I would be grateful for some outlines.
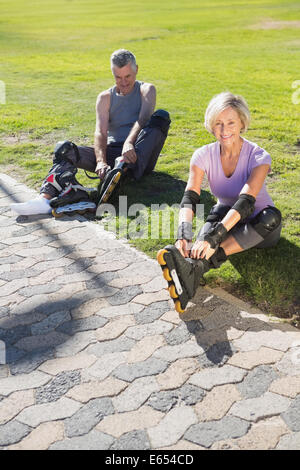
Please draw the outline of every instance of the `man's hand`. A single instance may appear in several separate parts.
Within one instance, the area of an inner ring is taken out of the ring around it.
[[[95,173],[99,176],[100,179],[103,179],[108,171],[110,170],[110,166],[107,163],[103,162],[98,162],[95,169]]]
[[[136,163],[137,159],[137,157],[134,146],[133,144],[125,142],[123,146],[122,153],[123,158],[124,156],[124,161],[127,163]]]

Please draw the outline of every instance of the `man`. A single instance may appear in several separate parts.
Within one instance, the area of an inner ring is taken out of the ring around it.
[[[165,141],[171,121],[167,112],[163,110],[159,110],[153,113],[156,102],[156,90],[154,85],[136,80],[138,69],[135,57],[130,51],[121,49],[114,52],[111,57],[111,68],[115,81],[115,86],[100,93],[97,98],[96,105],[96,126],[94,138],[94,147],[87,147],[77,146],[70,141],[59,142],[55,149],[54,165],[41,186],[41,198],[24,203],[10,205],[18,214],[28,214],[47,213],[51,212],[52,208],[88,200],[87,192],[78,182],[75,177],[78,168],[96,173],[103,182],[100,194],[101,202],[106,201],[109,194],[121,176],[130,170],[136,180],[149,173],[153,170]]]

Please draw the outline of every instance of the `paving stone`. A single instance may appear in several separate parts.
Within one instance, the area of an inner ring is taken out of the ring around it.
[[[144,361],[131,364],[123,364],[118,367],[113,371],[113,375],[118,378],[125,381],[130,382],[140,377],[155,375],[160,373],[166,370],[168,364],[156,358],[150,357]]]
[[[137,409],[144,404],[151,394],[152,393],[158,391],[158,386],[156,382],[154,377],[143,377],[137,379],[132,383],[121,393],[116,397],[112,399],[115,410],[118,412],[132,411]]]
[[[36,349],[47,348],[52,348],[66,342],[70,338],[67,335],[54,331],[47,334],[41,335],[29,336],[21,339],[15,343],[16,348],[22,349],[26,351],[32,351]]]
[[[299,393],[300,395],[300,376],[286,376],[277,379],[272,382],[269,388],[269,391],[292,398],[295,398]]]
[[[26,325],[19,325],[15,327],[10,329],[0,329],[0,339],[5,343],[7,347],[16,343],[22,339],[23,338],[30,335],[30,327]]]
[[[283,351],[287,351],[295,340],[296,338],[281,331],[269,329],[269,332],[266,326],[266,329],[259,331],[256,330],[252,331],[250,330],[245,332],[245,333],[241,338],[234,341],[234,345],[241,351],[250,351],[256,349],[258,349],[263,346],[273,349]]]
[[[278,378],[278,375],[271,366],[263,365],[264,366],[259,366],[250,371],[244,379],[242,383],[236,385],[241,394],[245,398],[252,398],[259,397],[265,393],[274,379]]]
[[[279,361],[283,354],[283,352],[272,349],[261,347],[259,350],[246,352],[239,352],[235,354],[229,359],[228,364],[247,369],[251,369],[259,365],[277,363],[275,362]]]
[[[280,437],[284,434],[288,432],[288,430],[283,421],[279,418],[275,417],[265,421],[256,423],[253,424],[247,434],[240,438],[235,440],[235,444],[242,450],[269,450],[274,449],[277,444]]]
[[[285,435],[281,437],[279,442],[276,448],[276,450],[291,450],[295,451],[296,450],[300,450],[300,432],[295,432],[297,433],[289,434]]]
[[[202,401],[195,406],[195,410],[198,417],[201,422],[217,420],[223,418],[227,413],[231,407],[234,403],[242,398],[235,385],[229,384],[214,387],[205,397]]]
[[[176,325],[180,324],[182,320],[181,319],[179,314],[173,309],[174,310],[170,310],[162,315],[161,320],[165,320],[164,321],[173,323]]]
[[[135,341],[124,336],[119,337],[119,338],[108,341],[99,342],[91,346],[87,349],[87,353],[95,355],[98,357],[102,357],[103,355],[110,354],[116,352],[121,352],[130,350],[135,344]]]
[[[281,416],[291,431],[297,432],[300,431],[300,395],[298,395],[291,403],[288,409],[282,410],[284,411]]]
[[[164,390],[177,388],[184,384],[190,376],[194,373],[198,366],[197,360],[193,358],[184,358],[178,360],[171,364],[165,372],[159,374],[156,378],[158,384],[161,390]]]
[[[0,395],[8,396],[13,392],[21,390],[26,390],[39,387],[46,384],[51,378],[50,376],[42,372],[38,371],[35,371],[28,374],[24,374],[16,376],[12,376],[5,378],[0,381]]]
[[[49,447],[49,450],[105,450],[109,449],[114,441],[112,437],[102,433],[96,430],[93,430],[83,436],[75,437],[69,439],[65,439],[55,443]]]
[[[111,319],[112,318],[122,316],[130,315],[139,312],[143,309],[143,306],[132,302],[118,306],[110,306],[99,309],[100,310],[96,313],[99,315],[103,317]]]
[[[156,450],[174,451],[173,450],[185,451],[202,450],[206,450],[205,448],[192,443],[187,441],[183,439],[181,439],[174,445],[165,447],[161,447]]]
[[[120,289],[121,288],[134,285],[140,285],[150,281],[151,280],[151,276],[145,276],[143,275],[138,278],[134,277],[117,277],[121,274],[117,273],[116,272],[116,277],[109,282],[109,285]]]
[[[39,335],[46,334],[58,327],[61,323],[67,322],[71,318],[70,314],[68,310],[63,310],[49,315],[49,316],[40,322],[36,323],[31,326],[31,331],[32,335]]]
[[[117,379],[113,377],[109,377],[102,381],[98,380],[99,381],[94,380],[75,386],[66,393],[66,396],[80,402],[85,403],[94,398],[98,398],[106,396],[113,396],[117,395],[127,387],[128,383]]]
[[[17,262],[22,260],[22,257],[20,256],[12,255],[10,256],[0,257],[0,265],[5,264],[12,264],[17,263]]]
[[[160,302],[154,302],[152,305],[145,308],[139,312],[135,314],[136,323],[138,324],[142,324],[151,323],[161,317],[164,313],[170,309],[169,302],[167,301],[162,301]]]
[[[151,448],[149,440],[146,432],[142,430],[137,431],[132,431],[123,435],[121,438],[114,442],[114,443],[110,448],[110,450],[147,450]]]
[[[113,289],[113,292],[117,292],[117,289],[115,289],[109,284],[112,279],[116,276],[116,272],[101,272],[101,274],[95,276],[90,280],[86,281],[87,290],[88,289],[96,289],[100,287],[105,287],[106,285],[112,289]],[[93,268],[93,267],[89,269],[90,272]]]
[[[256,422],[260,419],[278,415],[283,412],[287,410],[290,404],[290,400],[287,398],[270,392],[266,392],[262,397],[246,399],[235,403],[230,410],[230,414],[247,420]]]
[[[98,316],[94,315],[87,318],[78,319],[65,322],[58,327],[57,331],[70,335],[82,331],[94,330],[98,328],[102,327],[107,324],[108,320]]]
[[[71,274],[75,273],[80,272],[90,267],[93,263],[93,259],[87,258],[77,258],[74,262],[65,267],[64,272],[66,274]]]
[[[276,365],[276,368],[280,373],[291,376],[298,376],[300,375],[300,371],[299,348],[299,344],[298,342],[298,346],[296,346],[290,350],[285,353],[282,357],[280,361],[279,359]]]
[[[19,289],[18,292],[19,294],[25,297],[32,297],[32,295],[36,295],[45,294],[51,293],[59,291],[60,287],[61,286],[57,283],[51,282],[46,284],[40,285],[29,286],[22,289]]]
[[[46,403],[48,402],[55,401],[62,397],[71,388],[76,385],[80,384],[81,378],[79,371],[67,371],[59,374],[50,382],[45,385],[36,389],[36,404]]]
[[[17,442],[24,438],[32,430],[28,426],[15,420],[14,420],[0,426],[0,446],[8,446]]]
[[[180,400],[180,392],[177,390],[169,390],[167,391],[159,391],[152,394],[147,402],[148,405],[159,411],[166,412],[173,408]]]
[[[219,342],[209,347],[205,353],[199,356],[198,359],[199,364],[202,368],[215,367],[219,367],[225,364],[234,353],[236,353],[236,349],[232,347],[231,343],[227,341]]]
[[[180,344],[184,342],[189,340],[191,336],[191,334],[188,330],[184,322],[178,325],[180,326],[175,327],[172,331],[166,334],[165,333],[165,337],[167,344],[172,345]]]
[[[187,440],[208,448],[212,446],[215,442],[227,439],[236,439],[246,434],[250,426],[250,423],[244,420],[230,416],[225,416],[223,419],[206,422],[193,425],[188,429],[184,436]]]
[[[151,444],[153,448],[175,444],[183,435],[189,427],[197,422],[197,418],[195,413],[192,408],[185,406],[181,406],[170,410],[160,422],[157,426],[152,427],[147,430],[150,440]]]
[[[155,351],[154,356],[158,358],[166,361],[173,362],[179,359],[189,357],[193,357],[197,356],[203,352],[203,350],[197,343],[194,339],[192,339],[182,344],[171,346],[164,346],[159,349]]]
[[[129,302],[142,292],[142,290],[140,286],[129,286],[121,289],[116,293],[110,297],[109,298],[108,300],[111,305],[120,305],[125,304]]]
[[[36,369],[44,362],[51,359],[54,355],[55,351],[56,350],[49,348],[44,349],[39,349],[25,353],[25,351],[23,356],[18,357],[16,362],[10,363],[10,373],[13,375],[24,374],[28,374]],[[6,361],[9,363],[9,360]]]
[[[24,391],[20,391],[12,393],[9,397],[3,399],[0,405],[0,425],[4,424],[9,421],[16,416],[21,411],[25,408],[34,404],[34,394],[33,390],[26,390]]]
[[[0,293],[0,297],[3,297],[8,296],[12,294],[22,288],[28,285],[28,279],[24,278],[20,279],[16,279],[6,283],[5,285],[1,287]],[[1,262],[1,258],[0,260]]]
[[[101,314],[101,309],[108,307],[109,305],[106,299],[96,298],[94,298],[83,303],[77,307],[75,307],[71,312],[73,320],[74,319],[86,318],[90,316],[92,316],[96,314],[103,317],[104,318]]]
[[[169,300],[169,293],[165,290],[161,290],[157,292],[145,293],[143,293],[139,295],[134,298],[134,302],[139,303],[145,305],[149,305],[153,303],[153,302],[157,302],[167,300]]]
[[[134,315],[125,315],[112,320],[108,323],[107,319],[102,319],[104,322],[102,328],[96,329],[95,336],[98,341],[106,341],[110,339],[114,339],[120,336],[127,328],[135,324]]]
[[[155,278],[148,282],[143,284],[142,289],[143,287],[143,292],[147,293],[151,293],[160,291],[163,289],[164,289],[168,288],[168,284],[166,280],[162,277],[164,276],[156,276]]]
[[[64,336],[67,338],[63,343],[56,347],[56,357],[64,357],[76,354],[84,350],[87,346],[96,341],[95,336],[93,331],[87,331],[85,332],[79,332],[74,334],[71,338],[67,336],[62,333],[55,333]]]
[[[139,325],[136,325],[127,329],[125,335],[130,338],[137,339],[135,340],[140,340],[145,337],[149,336],[160,335],[167,332],[171,331],[174,325],[161,320],[157,320],[151,323]]]
[[[23,450],[21,451],[30,450],[47,450],[51,444],[64,438],[64,425],[62,421],[58,421],[56,422],[50,422],[41,424],[28,435],[17,444],[8,447],[8,450]]]
[[[114,353],[104,355],[99,359],[90,367],[85,371],[88,380],[95,377],[102,380],[109,376],[115,368],[116,368],[121,364],[127,363],[127,358],[128,352],[116,352]]]
[[[84,352],[73,355],[70,357],[57,358],[48,360],[42,364],[38,369],[48,374],[55,375],[65,371],[69,371],[74,370],[87,368],[91,366],[91,365],[97,361],[97,357],[90,354],[87,354]]]
[[[246,370],[241,369],[237,367],[231,366],[227,364],[219,368],[205,369],[191,376],[189,380],[189,383],[196,385],[206,390],[211,390],[214,386],[219,385],[224,385],[230,383],[234,383],[241,382],[246,374]]]
[[[131,350],[128,355],[127,362],[130,363],[140,362],[145,360],[149,358],[157,349],[164,345],[164,337],[160,335],[155,335],[151,336],[147,336],[143,338],[138,342],[135,345]]]
[[[65,420],[65,432],[67,437],[73,437],[83,435],[90,431],[106,416],[114,413],[114,409],[110,398],[97,398],[92,400],[91,400],[86,404],[81,407],[71,418]]]
[[[21,412],[18,416],[18,421],[19,421],[32,427],[36,427],[42,423],[45,422],[58,420],[70,417],[82,406],[81,404],[72,400],[68,398],[63,397],[58,400],[54,402],[35,405],[27,408]]]
[[[133,431],[147,428],[153,426],[157,425],[163,417],[163,413],[154,410],[148,406],[143,406],[139,409],[134,411],[119,413],[105,417],[97,426],[96,429],[103,432],[111,435],[116,438],[120,438],[124,434]]]

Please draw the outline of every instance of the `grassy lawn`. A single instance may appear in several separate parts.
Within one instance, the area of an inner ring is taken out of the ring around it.
[[[299,90],[291,87],[300,77],[300,41],[299,37],[300,7],[298,1],[260,0],[222,0],[146,1],[62,0],[15,0],[11,2],[0,0],[0,80],[5,83],[5,103],[0,104],[0,171],[5,172],[37,189],[51,164],[51,153],[57,140],[68,139],[82,145],[92,145],[95,121],[95,102],[97,94],[113,84],[109,63],[110,52],[121,47],[128,48],[137,55],[140,80],[154,82],[158,91],[157,107],[168,109],[172,119],[171,129],[155,172],[138,183],[125,182],[119,193],[128,196],[128,206],[136,201],[145,205],[144,211],[123,221],[117,216],[117,230],[121,225],[126,231],[118,230],[120,236],[126,236],[131,225],[140,225],[141,234],[148,231],[151,204],[174,204],[180,202],[188,175],[190,157],[195,149],[214,140],[203,127],[204,112],[211,97],[224,90],[242,94],[248,102],[252,115],[252,123],[245,137],[260,144],[271,154],[273,161],[272,171],[267,180],[268,189],[277,207],[282,211],[284,223],[282,237],[277,247],[265,251],[255,250],[232,256],[221,268],[206,275],[209,285],[220,285],[271,313],[288,319],[295,324],[300,323],[299,302],[299,264],[300,98]],[[160,239],[143,237],[131,239],[131,243],[154,258],[157,250],[174,238],[163,233],[163,222],[157,217],[153,223],[160,234]],[[206,214],[214,202],[206,186],[202,196]],[[80,170],[79,180],[90,187],[91,183]],[[168,205],[161,214],[170,212]]]

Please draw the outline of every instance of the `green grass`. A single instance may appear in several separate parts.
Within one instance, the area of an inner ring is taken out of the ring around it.
[[[147,233],[151,204],[180,203],[188,173],[190,157],[195,149],[213,140],[203,127],[203,118],[206,107],[212,96],[224,90],[242,94],[248,102],[252,116],[251,126],[245,137],[258,143],[269,151],[273,159],[272,172],[267,180],[268,188],[275,203],[282,212],[284,221],[282,238],[277,247],[267,250],[254,250],[234,256],[218,270],[206,274],[210,285],[221,285],[273,314],[290,319],[296,323],[299,319],[299,204],[300,157],[299,130],[300,104],[292,103],[292,83],[299,79],[300,46],[299,29],[294,26],[264,30],[265,21],[300,21],[300,10],[298,1],[258,0],[149,1],[60,0],[16,0],[10,3],[0,0],[0,79],[6,83],[6,104],[0,104],[0,170],[24,179],[28,185],[38,188],[51,163],[51,152],[56,141],[67,138],[79,144],[92,145],[95,121],[95,100],[98,93],[113,84],[109,63],[110,52],[121,47],[128,48],[136,54],[140,69],[138,78],[156,84],[158,92],[157,106],[169,110],[172,120],[171,130],[154,174],[135,184],[124,183],[120,194],[128,194],[128,205],[138,201],[146,206],[139,218],[141,232]],[[158,249],[174,239],[165,237],[160,227],[161,240],[140,238],[131,240],[133,244],[153,257]],[[209,193],[204,190],[205,214],[214,202]],[[117,219],[117,228],[138,222],[134,216],[125,221]],[[79,181],[92,185],[81,171]]]

